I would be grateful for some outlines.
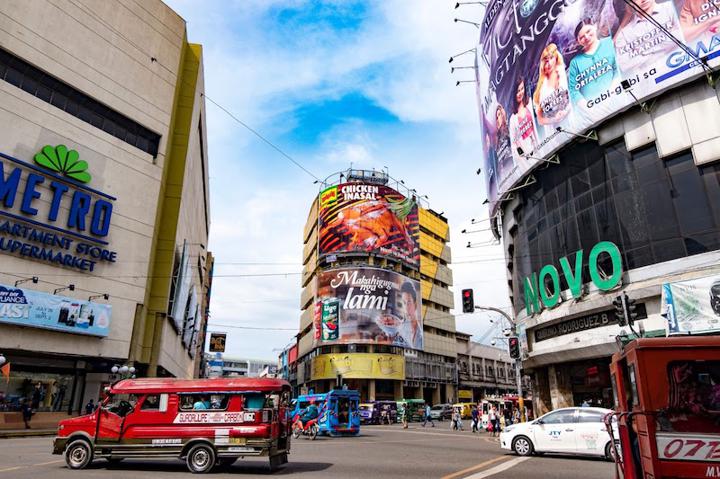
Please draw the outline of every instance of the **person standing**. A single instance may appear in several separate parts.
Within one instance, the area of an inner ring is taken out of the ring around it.
[[[425,427],[427,422],[429,421],[432,427],[435,427],[431,414],[431,407],[428,403],[425,408],[425,413],[424,420],[422,426]]]
[[[30,423],[33,413],[31,402],[26,398],[24,398],[21,408],[23,420],[24,421],[25,429],[30,429]]]
[[[472,433],[474,433],[478,432],[478,421],[479,415],[478,408],[477,406],[472,408],[471,414],[472,420]]]
[[[408,427],[408,408],[406,403],[405,405],[402,409],[401,416],[402,423],[403,425],[403,429],[407,429]]]
[[[94,399],[91,398],[85,407],[85,413],[89,415],[90,414],[92,414],[95,409]]]
[[[488,420],[492,428],[492,432],[494,438],[495,437],[500,425],[499,424],[498,414],[497,410],[495,406],[492,406],[492,407],[489,413]]]

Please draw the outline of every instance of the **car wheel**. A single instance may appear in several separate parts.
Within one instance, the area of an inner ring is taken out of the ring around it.
[[[92,446],[86,441],[81,439],[77,439],[68,444],[65,450],[65,458],[67,466],[71,469],[84,469],[92,461],[93,453]]]
[[[612,442],[608,442],[605,447],[605,459],[611,462],[616,462],[616,449],[612,446]]]
[[[192,447],[188,453],[186,460],[188,469],[193,473],[208,473],[214,466],[216,462],[216,455],[214,449],[210,446],[206,444],[199,444]]]
[[[530,439],[524,436],[519,436],[514,439],[512,444],[512,448],[517,455],[521,456],[530,456],[533,452],[534,448]]]

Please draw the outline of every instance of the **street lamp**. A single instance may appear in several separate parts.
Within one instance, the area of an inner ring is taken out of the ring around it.
[[[0,353],[0,366],[2,366],[6,361],[6,359],[3,354]]]
[[[132,379],[137,378],[135,374],[136,370],[133,366],[124,365],[120,366],[116,364],[112,366],[111,371],[114,374],[120,374],[122,379],[128,379],[128,378]]]
[[[75,289],[75,285],[73,284],[69,284],[68,286],[55,289],[54,290],[53,294],[55,295],[56,294],[59,292],[66,290],[74,291]]]
[[[36,284],[39,282],[39,278],[36,276],[32,276],[34,277],[26,278],[15,281],[14,286],[16,287],[20,284],[30,281],[32,281],[32,283]]]

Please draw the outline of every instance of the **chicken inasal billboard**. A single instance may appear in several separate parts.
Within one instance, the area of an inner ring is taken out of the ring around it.
[[[333,186],[322,191],[320,195],[319,222],[319,257],[333,254],[359,252],[374,253],[395,258],[414,268],[419,268],[419,231],[418,208],[416,202],[391,188],[381,185],[352,182]]]
[[[720,3],[716,0],[492,0],[487,7],[476,56],[478,97],[488,198],[494,212],[498,200],[544,159],[588,129],[647,98],[699,76],[706,70],[697,59],[703,58],[711,68],[720,64]]]

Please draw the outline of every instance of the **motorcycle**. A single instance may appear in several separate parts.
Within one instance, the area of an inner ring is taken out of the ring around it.
[[[306,436],[310,438],[310,440],[314,440],[317,436],[319,432],[319,427],[318,423],[317,418],[308,421],[302,426],[299,417],[296,417],[293,423],[292,432],[293,438],[297,439],[302,435]]]

